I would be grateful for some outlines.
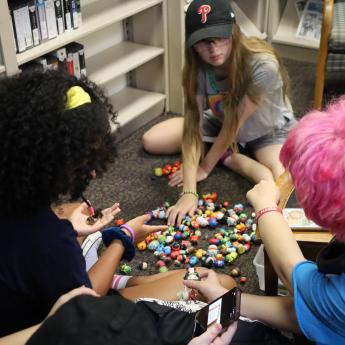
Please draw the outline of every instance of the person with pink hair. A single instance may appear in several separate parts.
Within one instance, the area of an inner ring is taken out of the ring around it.
[[[301,251],[292,232],[277,205],[280,197],[279,189],[274,182],[263,180],[247,193],[247,198],[255,210],[261,237],[275,270],[292,296],[282,297],[256,296],[242,293],[241,306],[241,314],[252,319],[256,319],[274,327],[302,333],[309,339],[318,344],[345,344],[345,153],[345,96],[333,102],[323,111],[314,110],[304,116],[288,135],[280,154],[280,159],[284,167],[290,172],[298,200],[307,217],[334,235],[333,240],[319,253],[316,262],[306,260]],[[206,296],[217,288],[217,281],[211,276],[200,282],[185,282],[188,286],[198,289]]]

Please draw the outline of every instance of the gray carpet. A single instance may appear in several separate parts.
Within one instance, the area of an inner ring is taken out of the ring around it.
[[[166,163],[170,163],[179,158],[179,156],[153,156],[146,153],[142,150],[141,140],[143,133],[155,123],[162,121],[172,115],[164,115],[148,124],[118,144],[118,155],[114,164],[110,166],[108,171],[103,177],[93,181],[85,194],[97,207],[105,207],[116,201],[120,201],[122,212],[120,216],[127,220],[143,213],[149,209],[155,208],[161,205],[166,201],[173,202],[177,200],[179,192],[176,188],[170,188],[165,178],[152,178],[154,168],[162,166]],[[313,94],[315,68],[314,64],[289,60],[284,61],[289,72],[291,81],[291,100],[296,116],[301,117],[311,106]],[[208,180],[202,182],[198,187],[199,192],[217,192],[220,200],[228,200],[232,203],[246,203],[245,195],[251,184],[239,176],[217,165]],[[228,266],[221,271],[228,272],[234,266],[238,266],[241,270],[242,274],[248,278],[248,282],[242,285],[242,290],[250,293],[263,294],[259,289],[257,276],[253,262],[258,246],[257,244],[247,253],[239,257],[233,266]],[[132,273],[141,275],[145,274],[158,273],[155,265],[156,259],[150,251],[137,252],[136,258],[131,263]],[[146,271],[141,271],[136,268],[139,261],[147,261],[150,268]]]

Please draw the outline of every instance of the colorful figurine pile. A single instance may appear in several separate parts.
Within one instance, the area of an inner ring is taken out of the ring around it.
[[[176,161],[171,164],[167,164],[163,167],[156,167],[154,170],[154,175],[158,177],[163,176],[167,176],[168,178],[182,167],[182,164],[179,162],[181,161]]]
[[[235,204],[231,209],[228,201],[221,202],[217,201],[217,194],[213,192],[202,195],[198,202],[198,208],[193,217],[186,216],[183,220],[181,225],[177,227],[171,226],[165,231],[151,234],[143,241],[137,244],[138,250],[143,250],[147,249],[153,252],[158,259],[156,264],[159,272],[166,272],[169,266],[180,267],[185,267],[204,266],[210,268],[222,268],[226,265],[233,264],[238,257],[250,250],[252,243],[256,241],[256,225],[254,220],[255,214],[248,216],[244,211],[244,206],[241,204]],[[149,212],[151,217],[157,219],[166,219],[166,212],[167,210],[166,205]],[[200,239],[206,239],[208,243],[208,248],[200,248]],[[240,274],[239,270],[234,270],[233,277]]]

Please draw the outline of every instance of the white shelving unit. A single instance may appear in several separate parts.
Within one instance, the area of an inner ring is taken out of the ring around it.
[[[297,37],[296,34],[299,23],[299,18],[294,5],[294,0],[270,0],[269,6],[268,25],[267,30],[268,34],[268,38],[278,50],[282,56],[297,59],[315,62],[317,58],[319,43],[311,40],[303,39]]]
[[[78,29],[68,32],[19,54],[15,53],[11,21],[8,11],[7,2],[0,0],[0,40],[2,44],[2,55],[4,63],[0,59],[0,73],[5,71],[7,75],[18,73],[21,65],[45,54],[64,46],[73,41],[84,43],[88,77],[104,88],[118,114],[118,118],[121,128],[118,133],[119,140],[137,129],[141,125],[169,109],[168,94],[168,65],[167,42],[166,0],[81,0],[82,23]]]

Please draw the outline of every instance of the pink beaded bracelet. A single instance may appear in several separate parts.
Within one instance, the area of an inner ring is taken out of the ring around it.
[[[282,213],[282,212],[280,208],[276,206],[271,206],[273,207],[267,207],[262,209],[257,212],[256,213],[256,222],[258,222],[259,218],[266,213],[271,212],[277,212]]]
[[[124,224],[119,227],[122,228],[123,228],[127,230],[131,236],[131,240],[133,244],[135,240],[135,233],[133,229],[127,224]]]

